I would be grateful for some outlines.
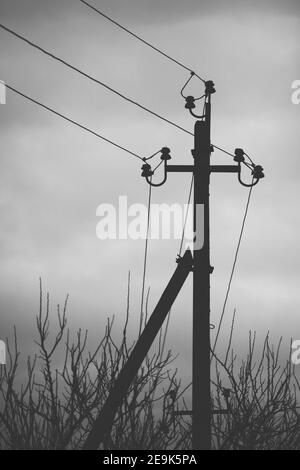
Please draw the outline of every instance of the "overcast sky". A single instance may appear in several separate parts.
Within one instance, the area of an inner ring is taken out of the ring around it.
[[[255,188],[222,333],[222,342],[226,341],[233,308],[237,309],[235,342],[239,348],[245,343],[249,329],[257,330],[261,336],[268,330],[275,339],[282,334],[287,339],[300,339],[299,282],[300,260],[298,242],[300,233],[299,202],[299,125],[300,107],[291,102],[291,83],[300,77],[300,2],[296,1],[136,0],[90,0],[94,5],[215,83],[217,92],[213,97],[212,120],[212,142],[231,151],[242,146],[265,170],[266,178]],[[29,351],[33,345],[34,317],[39,306],[38,278],[42,278],[44,290],[50,292],[53,309],[70,293],[69,326],[88,328],[93,339],[102,335],[105,318],[116,314],[116,325],[120,327],[125,315],[128,269],[132,275],[132,328],[137,330],[137,317],[139,310],[144,241],[101,241],[96,238],[96,209],[100,203],[117,204],[119,195],[127,195],[129,203],[146,203],[148,187],[140,174],[140,161],[8,91],[6,105],[0,105],[0,214],[1,220],[0,243],[0,337],[4,338],[16,323],[24,350]],[[134,99],[192,131],[195,122],[185,109],[179,90],[190,74],[130,37],[76,0],[0,0],[0,15],[2,23]],[[139,154],[147,156],[165,145],[171,148],[174,163],[192,163],[193,138],[150,115],[40,53],[4,31],[0,30],[1,58],[0,79]],[[211,262],[215,269],[211,279],[212,294],[211,317],[214,324],[219,319],[247,197],[247,189],[238,184],[235,175],[212,175],[211,182]],[[191,357],[191,282],[187,282],[172,311],[168,344],[180,355],[178,366],[188,374]],[[154,306],[175,268],[179,241],[150,241],[147,286],[151,285],[150,306]],[[186,202],[190,176],[172,174],[164,186],[153,191],[153,202]],[[229,156],[215,152],[211,158],[218,163],[231,163]],[[189,90],[196,94],[203,92],[202,84],[195,79]]]

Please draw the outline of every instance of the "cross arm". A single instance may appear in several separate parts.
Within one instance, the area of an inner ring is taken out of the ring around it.
[[[222,172],[223,173],[238,173],[239,171],[239,166],[237,165],[210,165],[210,172],[213,173],[217,172],[218,173]],[[194,172],[194,165],[167,165],[167,172]]]

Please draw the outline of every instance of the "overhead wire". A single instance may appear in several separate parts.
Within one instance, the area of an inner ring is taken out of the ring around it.
[[[212,147],[216,149],[217,149],[225,154],[226,154],[234,158],[235,156],[234,154],[229,152],[222,148],[217,146],[218,145],[212,144]],[[253,168],[255,165],[253,161],[250,157],[245,151],[244,154],[248,159],[252,163],[250,164],[244,161],[242,163],[248,167],[248,168],[253,169]]]
[[[128,97],[122,93],[112,87],[87,73],[63,59],[48,51],[37,44],[26,38],[10,28],[0,23],[0,27],[4,30],[8,32],[29,45],[55,60],[61,63],[81,75],[97,84],[102,86],[113,93],[125,100],[129,102],[169,124],[190,135],[194,137],[194,133],[177,124],[143,105],[136,101]],[[216,145],[212,144],[214,148],[215,148],[228,155],[234,157],[234,154],[231,153]],[[253,162],[248,154],[245,154],[253,165]],[[153,157],[150,155],[149,159]],[[191,79],[192,75],[191,76],[188,81]],[[194,72],[192,73],[197,76]],[[153,156],[157,154],[155,153]]]
[[[115,94],[125,100],[133,104],[154,116],[186,133],[189,135],[194,136],[194,133],[177,124],[143,105],[136,101],[128,97],[122,93],[112,87],[87,73],[63,59],[48,51],[37,44],[26,38],[10,28],[0,23],[0,27],[4,30],[8,32],[29,45],[55,60],[61,63],[81,75],[97,84],[102,86],[111,92]],[[234,157],[234,154],[231,153],[220,147],[216,145],[212,144],[213,147],[230,156]],[[191,75],[184,86],[185,87],[192,77],[194,75],[201,79],[196,73],[191,70],[192,69],[187,68],[191,73]],[[245,153],[245,154],[251,163],[251,165],[255,165],[249,155]],[[89,6],[94,9],[94,8],[86,2],[82,0],[81,1]],[[250,167],[246,162],[242,162],[247,166]],[[101,14],[103,13],[95,9]],[[200,99],[204,96],[202,96],[197,99]],[[148,159],[152,158],[151,155]],[[113,22],[115,21],[109,18]],[[155,153],[153,156],[157,155]],[[107,16],[103,14],[103,16]]]
[[[244,153],[250,161],[253,166],[254,164],[254,163],[250,156],[245,152]]]
[[[26,38],[10,28],[0,23],[0,27],[11,34],[44,54],[61,63],[76,72],[95,83],[105,88],[118,96],[152,115],[173,126],[188,134],[193,136],[194,134],[183,127],[181,125],[177,124],[143,105],[120,92],[109,85],[101,81],[80,69],[74,66],[67,61],[59,57],[43,48],[37,44]]]
[[[143,161],[142,157],[134,152],[115,142],[109,139],[85,126],[70,118],[42,103],[29,96],[6,83],[5,86],[12,91],[17,94],[39,106],[45,109],[67,121],[78,127],[116,147],[133,156]]]
[[[145,157],[144,160],[145,161],[149,160],[156,156],[157,154],[161,152],[161,149],[159,150],[148,157]]]
[[[221,329],[229,296],[230,291],[235,270],[237,262],[242,239],[249,208],[252,192],[253,186],[251,186],[249,190],[246,204],[243,218],[240,232],[237,245],[235,252],[234,259],[230,275],[228,284],[224,301],[220,318],[214,343],[212,350],[212,356],[214,356]]]
[[[212,146],[222,152],[232,157],[236,156],[235,155],[229,152],[222,148],[217,146],[218,145],[213,144]]]
[[[103,136],[96,132],[66,116],[44,104],[32,98],[16,89],[10,85],[6,83],[6,87],[17,94],[49,111],[54,114],[71,123],[83,129],[99,138],[124,151],[134,156],[143,161],[143,158],[135,153]],[[143,275],[142,287],[141,306],[141,310],[140,325],[139,334],[141,333],[141,329],[143,321],[143,316],[144,296],[145,292],[146,272],[147,267],[148,245],[148,241],[150,222],[151,201],[152,187],[153,186],[149,185],[148,204],[147,224],[146,235],[145,248],[144,252]]]
[[[154,167],[153,172],[154,172],[162,165],[164,161],[162,160]]]
[[[140,308],[140,315],[139,336],[140,336],[142,328],[144,315],[143,311],[144,309],[144,301],[145,291],[146,277],[147,263],[148,255],[149,233],[150,224],[151,206],[152,190],[152,186],[148,184],[149,188],[148,196],[147,213],[147,219],[146,234],[144,252],[143,268],[142,283],[141,303]]]
[[[150,43],[142,38],[138,35],[127,28],[101,11],[97,8],[84,0],[79,0],[84,4],[94,11],[101,15],[103,17],[123,30],[141,42],[160,54],[169,60],[186,70],[192,73],[200,79],[205,84],[205,80],[201,76],[192,70],[192,69],[163,51],[159,48]]]
[[[192,175],[189,191],[187,205],[187,209],[185,215],[184,223],[183,228],[181,240],[179,250],[179,254],[178,252],[179,257],[181,257],[185,232],[187,221],[188,216],[189,212],[190,204],[192,192],[194,181],[194,175]]]
[[[85,77],[100,85],[129,102],[175,127],[190,135],[195,135],[181,126],[173,122],[126,96],[108,85],[53,54],[7,27],[1,24],[0,27],[43,53],[56,60]],[[144,161],[155,156],[158,152],[147,158],[143,157],[98,133],[42,103],[25,94],[8,84],[5,84],[7,88],[26,99],[60,117],[65,120],[110,144],[139,159]],[[142,38],[108,16],[84,0],[79,0],[84,4],[140,41],[165,57],[191,73],[191,76],[186,84],[190,81],[191,77],[195,75],[205,84],[204,79],[196,73],[189,67],[165,53],[160,49],[146,41]],[[252,192],[252,186],[249,191],[247,202],[241,229],[225,298],[213,348],[213,354],[214,354],[223,320],[238,256]],[[147,231],[144,256],[142,294],[141,303],[141,318],[143,309],[148,248],[148,239],[150,219],[151,191],[151,185],[149,185],[148,205],[147,226]],[[187,217],[186,213],[179,253],[181,254]],[[234,155],[215,145],[213,147],[233,157]],[[189,193],[188,206],[189,206],[193,184],[193,177],[192,179]],[[253,166],[254,164],[251,158],[245,153]],[[244,162],[247,167],[251,168],[251,165]],[[159,163],[155,169],[159,167],[161,163]],[[142,324],[141,320],[140,329]]]

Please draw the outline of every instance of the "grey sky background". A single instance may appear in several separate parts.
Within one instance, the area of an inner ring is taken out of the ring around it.
[[[212,142],[231,151],[240,146],[265,168],[266,178],[255,188],[220,343],[226,343],[233,309],[237,309],[235,343],[241,351],[246,343],[249,329],[256,330],[260,338],[269,330],[274,340],[282,334],[287,341],[300,338],[299,285],[299,119],[300,107],[291,103],[291,83],[300,77],[300,5],[298,1],[210,1],[90,0],[94,5],[197,71],[206,79],[214,79],[217,91],[213,97],[212,120]],[[0,337],[9,335],[13,324],[17,324],[21,345],[27,354],[33,347],[34,318],[39,303],[38,278],[42,278],[44,290],[50,292],[53,309],[69,292],[69,323],[72,328],[89,328],[91,340],[102,336],[104,319],[115,314],[117,327],[121,328],[125,316],[128,269],[132,274],[131,298],[132,332],[137,331],[144,241],[101,241],[96,238],[96,207],[103,202],[117,204],[119,195],[127,195],[129,203],[146,202],[148,187],[141,177],[139,161],[65,122],[8,91],[7,104],[0,106],[0,212],[1,220],[0,243]],[[1,0],[0,5],[1,22],[144,105],[192,130],[195,121],[187,114],[179,91],[189,74],[143,45],[77,1]],[[171,148],[174,163],[191,162],[192,138],[92,83],[0,29],[1,58],[0,79],[35,98],[140,154],[147,156],[165,145]],[[211,182],[211,258],[213,267],[211,319],[214,324],[219,319],[247,197],[247,189],[239,185],[234,175],[213,175]],[[191,359],[191,282],[187,282],[172,311],[168,345],[180,354],[176,365],[188,378]],[[175,268],[179,241],[150,241],[147,285],[151,285],[150,306],[154,306]],[[190,176],[170,175],[167,184],[153,191],[153,202],[186,202]],[[215,151],[211,159],[217,163],[231,163],[230,158]],[[195,79],[190,88],[195,94],[201,94],[202,84]]]

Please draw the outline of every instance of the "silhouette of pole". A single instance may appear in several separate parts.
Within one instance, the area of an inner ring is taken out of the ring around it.
[[[211,151],[210,140],[210,96],[206,104],[205,121],[196,121],[195,126],[194,149],[192,153],[194,158],[194,231],[196,235],[193,252],[194,265],[193,272],[193,349],[192,372],[192,450],[203,450],[210,449],[211,443],[211,410],[210,387],[210,281],[209,230],[209,191],[210,169],[210,155]],[[198,210],[201,205],[204,211]]]
[[[211,406],[210,385],[210,275],[214,269],[210,266],[209,193],[210,173],[237,173],[239,182],[244,186],[251,187],[257,184],[260,179],[264,177],[263,168],[259,165],[251,164],[253,178],[252,183],[248,184],[242,181],[241,172],[241,165],[244,161],[246,155],[242,149],[236,149],[234,157],[235,165],[210,165],[210,157],[212,149],[210,140],[211,118],[211,94],[215,93],[214,83],[208,80],[205,84],[205,108],[204,116],[197,116],[194,112],[195,105],[193,96],[184,96],[181,89],[182,96],[186,99],[185,108],[189,110],[192,116],[203,119],[196,121],[194,131],[194,148],[192,152],[194,159],[194,165],[171,165],[167,162],[171,159],[169,147],[161,148],[161,159],[164,163],[164,175],[161,183],[154,183],[151,178],[154,172],[149,163],[145,162],[142,167],[142,175],[151,186],[160,186],[166,182],[168,173],[179,172],[190,172],[194,174],[194,229],[195,237],[192,256],[190,250],[186,251],[183,257],[178,257],[178,267],[162,295],[145,328],[138,340],[127,362],[119,374],[110,394],[95,422],[82,449],[97,449],[100,443],[105,441],[110,435],[115,415],[128,389],[152,344],[166,316],[191,270],[193,271],[193,335],[192,384],[192,411],[185,414],[192,415],[192,450],[209,450],[211,446],[211,417],[213,413],[227,413],[227,410],[212,410]]]

